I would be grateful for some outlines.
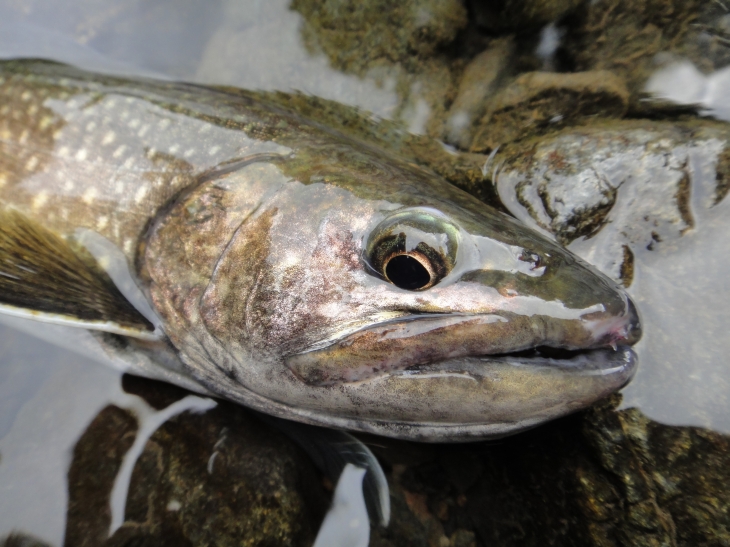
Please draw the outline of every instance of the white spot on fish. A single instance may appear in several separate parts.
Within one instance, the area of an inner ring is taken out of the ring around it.
[[[68,181],[67,179],[63,187],[64,191],[70,192],[69,191],[73,190],[74,186],[75,186],[73,181],[69,179]]]
[[[112,131],[108,131],[104,136],[101,142],[104,147],[113,143],[116,137],[115,133]]]
[[[186,150],[183,154],[184,157],[187,158],[191,156],[195,153],[195,149],[191,149],[193,148]]]
[[[95,121],[90,121],[86,126],[86,130],[87,132],[91,132],[95,130],[97,125]]]
[[[112,99],[109,99],[105,102],[104,107],[105,108],[108,110],[112,109],[116,106],[117,102],[116,99],[110,98]]]
[[[39,161],[37,156],[31,156],[26,163],[26,167],[25,165],[27,171],[34,171],[38,165]]]
[[[177,144],[175,144],[169,147],[169,153],[174,155],[179,149],[179,145]]]
[[[142,127],[137,134],[137,136],[141,138],[145,136],[148,131],[150,127],[149,124],[147,124],[143,126]]]
[[[115,184],[115,193],[120,194],[123,192],[125,185],[121,180],[118,180]]]
[[[20,97],[22,101],[26,102],[32,99],[32,94],[30,91],[26,91],[22,93]]]
[[[211,126],[206,124],[207,125],[203,125],[199,131],[200,134],[204,134],[210,131],[211,130]]]
[[[135,159],[132,155],[124,162],[123,167],[126,169],[131,169],[135,164]]]
[[[89,187],[84,193],[82,197],[82,201],[87,204],[92,204],[95,199],[97,195],[97,189],[94,187]]]
[[[146,195],[148,191],[149,188],[147,184],[145,184],[140,186],[135,195],[135,203],[140,204]]]
[[[113,154],[112,153],[113,158],[120,158],[125,152],[127,148],[127,146],[125,145],[121,145],[115,150]]]
[[[131,239],[129,238],[128,238],[124,240],[123,247],[124,252],[128,254],[131,252],[133,243]]]
[[[128,123],[128,127],[132,129],[133,129],[137,128],[140,124],[141,123],[139,119],[135,118]]]
[[[180,501],[176,500],[172,500],[167,504],[166,509],[169,511],[173,512],[178,511],[181,509],[182,505]]]
[[[64,158],[69,156],[69,148],[65,146],[61,146],[63,147],[59,148],[58,153],[57,153],[59,157]]]
[[[27,114],[31,117],[33,117],[37,114],[38,110],[38,106],[36,104],[32,104],[27,110]]]
[[[21,134],[19,140],[18,139],[19,144],[23,145],[27,144],[28,139],[29,135],[29,132],[26,128]]]
[[[6,185],[8,181],[7,175],[3,174],[0,174],[0,187],[2,187]]]
[[[103,215],[104,216],[100,216],[97,220],[96,226],[98,230],[103,230],[108,224],[108,217]],[[104,269],[106,267],[102,264],[101,264]]]
[[[213,147],[209,149],[209,155],[213,156],[214,155],[220,151],[221,147],[219,146],[213,146]]]
[[[45,116],[40,120],[39,124],[39,128],[40,130],[44,130],[51,125],[53,121],[53,117],[51,116]]]
[[[82,148],[77,151],[75,158],[78,161],[85,161],[87,158],[87,150],[84,148]]]
[[[42,191],[34,196],[32,203],[32,210],[36,211],[45,205],[48,200],[48,195],[46,191]]]

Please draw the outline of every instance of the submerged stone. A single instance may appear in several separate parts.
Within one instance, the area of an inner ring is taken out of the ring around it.
[[[124,524],[108,539],[110,522],[109,497],[123,457],[134,439],[136,418],[128,411],[111,405],[100,412],[76,445],[69,475],[70,497],[65,545],[74,547],[86,545],[128,546],[135,545],[311,545],[327,506],[319,474],[305,455],[278,431],[259,421],[249,410],[221,401],[217,407],[203,414],[184,413],[163,424],[148,441],[134,468],[127,499]],[[178,388],[140,379],[126,379],[127,389],[142,395],[155,408],[162,408],[185,392]]]
[[[606,71],[563,74],[544,72],[532,72],[523,74],[493,96],[488,103],[486,114],[479,122],[470,149],[475,152],[489,151],[503,144],[550,131],[562,126],[578,124],[594,118],[622,117],[627,111],[628,93],[621,79]]]
[[[541,27],[563,17],[581,5],[582,0],[471,0],[470,4],[474,12],[479,25],[491,31],[512,31],[523,33],[537,30]]]
[[[405,504],[394,503],[394,522],[417,519],[420,540],[411,545],[590,546],[673,546],[720,545],[729,540],[727,511],[730,495],[722,484],[729,479],[730,441],[724,436],[697,428],[675,428],[650,421],[637,410],[615,411],[620,398],[616,397],[588,411],[500,442],[465,445],[437,445],[420,451],[411,444],[387,441],[374,448],[391,469],[393,499],[405,499]],[[376,537],[385,537],[388,532],[376,531]]]
[[[552,232],[564,246],[580,238],[591,238],[609,223],[612,229],[601,236],[604,243],[590,260],[605,272],[629,286],[631,281],[633,253],[640,249],[672,244],[696,223],[690,197],[693,179],[705,174],[714,180],[714,186],[702,206],[709,209],[727,194],[730,129],[727,125],[709,121],[675,122],[652,122],[644,121],[606,121],[588,126],[568,128],[543,138],[530,140],[506,147],[497,179],[500,195],[505,201],[516,200],[511,209],[523,208],[536,225]]]

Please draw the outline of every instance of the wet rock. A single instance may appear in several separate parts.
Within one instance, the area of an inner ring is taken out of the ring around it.
[[[514,198],[539,226],[555,234],[560,242],[567,245],[580,238],[590,238],[610,222],[612,229],[600,235],[604,242],[589,259],[605,272],[629,285],[631,281],[631,258],[636,250],[671,244],[695,225],[691,186],[697,178],[710,178],[713,186],[702,199],[704,190],[698,187],[694,191],[702,207],[711,208],[727,191],[730,130],[727,125],[706,121],[676,123],[639,121],[605,122],[600,124],[566,129],[544,138],[516,144],[507,148],[498,178],[499,194],[507,201]]]
[[[184,413],[163,424],[148,441],[135,466],[131,479],[123,525],[109,538],[109,494],[124,454],[133,440],[137,421],[129,411],[111,406],[101,412],[77,443],[69,476],[70,492],[66,546],[81,545],[133,546],[146,545],[311,545],[328,504],[319,475],[305,454],[270,426],[260,422],[249,410],[221,401],[218,406],[203,414]],[[150,400],[157,406],[180,397],[182,390],[154,382],[134,380],[134,390],[154,395]]]
[[[456,77],[464,64],[448,52],[459,33],[468,23],[466,9],[460,0],[411,0],[395,3],[382,0],[359,2],[352,0],[330,0],[323,2],[308,0],[295,0],[290,8],[300,12],[306,20],[301,32],[311,52],[324,51],[333,66],[340,70],[362,76],[368,75],[384,85],[394,86],[400,100],[391,116],[405,125],[411,133],[440,135],[443,116],[454,95]]]
[[[439,47],[452,42],[456,35],[467,23],[466,10],[459,0],[411,0],[395,3],[384,0],[361,2],[350,0],[328,0],[324,1],[294,0],[290,7],[303,15],[306,21],[303,31],[307,44],[319,46],[328,56],[334,66],[345,71],[359,73],[378,64],[389,63],[414,63],[413,55],[431,56]]]
[[[701,429],[668,427],[649,420],[636,410],[615,411],[621,397],[615,396],[594,408],[518,436],[496,442],[461,445],[435,445],[420,453],[420,458],[412,459],[413,444],[385,440],[372,447],[389,467],[393,498],[406,500],[405,504],[394,503],[394,523],[404,518],[418,521],[411,545],[589,546],[674,546],[721,545],[730,538],[728,531],[730,494],[724,486],[730,475],[730,438]]]
[[[491,97],[499,88],[512,69],[512,63],[514,55],[514,42],[510,37],[493,41],[489,47],[474,58],[466,67],[459,82],[457,95],[447,114],[443,132],[446,142],[453,144],[464,150],[469,149],[473,138],[473,125],[475,121],[483,116]]]
[[[472,0],[471,5],[480,26],[492,31],[508,31],[527,32],[534,31],[547,24],[557,20],[574,10],[583,3],[583,0]]]
[[[99,413],[87,428],[83,436],[76,445],[73,452],[72,462],[68,472],[69,498],[64,545],[71,547],[95,547],[103,544],[107,537],[111,523],[110,496],[114,481],[122,462],[124,455],[132,445],[137,429],[137,421],[130,413],[115,406],[108,406]]]
[[[645,82],[656,67],[655,62],[657,54],[671,53],[682,56],[700,57],[697,45],[701,29],[696,24],[700,13],[713,3],[699,0],[600,0],[586,3],[580,13],[566,25],[567,32],[563,45],[563,52],[568,60],[568,65],[577,70],[609,70],[624,78],[631,93],[633,102],[638,102]]]
[[[717,1],[719,2],[706,2],[701,8],[694,25],[696,33],[693,37],[696,50],[692,55],[693,61],[697,62],[701,69],[706,72],[717,70],[730,65],[730,7],[727,2]]]
[[[522,74],[492,98],[484,116],[479,122],[470,147],[472,151],[489,151],[502,144],[545,132],[566,125],[572,125],[591,118],[622,117],[627,111],[628,93],[621,79],[606,71],[590,72],[567,74],[536,72]]]
[[[18,533],[13,533],[5,538],[0,538],[0,547],[50,547],[46,543],[31,536]]]

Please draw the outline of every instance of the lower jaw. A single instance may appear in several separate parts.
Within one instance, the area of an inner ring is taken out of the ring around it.
[[[567,374],[579,376],[608,376],[616,374],[626,376],[626,384],[633,377],[637,363],[636,355],[629,346],[620,346],[615,349],[611,348],[575,351],[562,350],[551,348],[538,348],[510,354],[472,356],[413,366],[402,370],[390,371],[390,374],[417,375],[421,373],[432,375],[442,372],[447,373],[482,374],[491,366],[544,367]]]

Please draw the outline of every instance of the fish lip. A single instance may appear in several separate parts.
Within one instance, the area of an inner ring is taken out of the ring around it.
[[[424,334],[437,333],[439,329],[461,325],[468,329],[478,329],[489,323],[510,323],[509,317],[497,312],[472,314],[450,313],[433,313],[412,315],[379,322],[357,330],[355,340],[352,332],[326,346],[291,355],[285,359],[285,363],[298,379],[307,384],[318,386],[355,384],[383,378],[406,371],[411,375],[425,369],[434,377],[440,375],[438,365],[442,364],[449,370],[448,374],[460,373],[450,365],[471,359],[481,363],[483,367],[490,362],[495,365],[518,364],[552,368],[564,375],[576,375],[582,370],[605,369],[608,376],[614,368],[624,366],[623,357],[632,341],[627,335],[626,324],[620,326],[614,325],[621,316],[611,316],[590,321],[596,325],[589,326],[588,333],[595,327],[601,332],[599,339],[591,335],[572,346],[567,339],[562,342],[544,337],[545,344],[540,344],[539,335],[535,346],[493,348],[495,353],[469,353],[467,347],[479,339],[473,336],[464,338],[463,352],[452,344],[434,353],[423,353],[423,348],[434,341],[428,341],[409,357],[391,359],[383,356],[408,349],[400,340],[408,341]],[[433,320],[432,327],[420,332],[398,330],[403,327],[429,322]],[[545,327],[538,321],[535,325],[538,333]],[[611,356],[619,360],[615,364]],[[384,346],[387,351],[380,351]]]
[[[467,356],[411,366],[404,369],[393,370],[386,373],[392,375],[411,376],[422,374],[439,374],[468,373],[469,369],[488,368],[490,364],[510,365],[520,367],[547,367],[578,376],[607,376],[617,374],[624,374],[626,379],[621,388],[632,380],[638,365],[638,358],[634,350],[629,345],[621,345],[614,348],[599,348],[584,350],[560,350],[568,354],[564,357],[552,357],[539,354],[539,348],[523,352]],[[532,351],[536,355],[528,355]]]

